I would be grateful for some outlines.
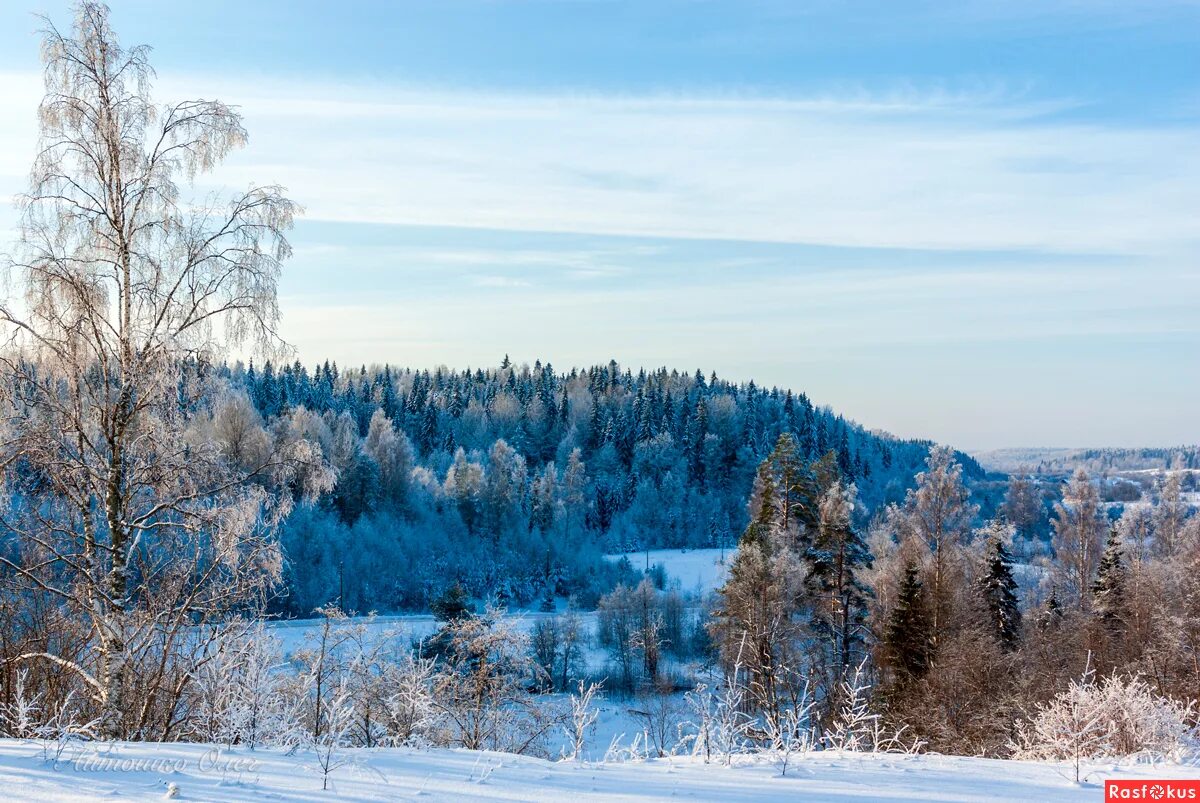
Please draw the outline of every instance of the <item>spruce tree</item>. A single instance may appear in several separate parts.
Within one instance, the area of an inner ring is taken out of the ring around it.
[[[428,404],[424,409],[420,424],[419,441],[423,452],[427,454],[437,446],[438,423],[438,410],[433,404]]]
[[[906,566],[896,605],[888,621],[884,641],[895,667],[902,676],[918,679],[928,671],[932,657],[931,652],[931,623],[923,585],[918,576],[918,568],[910,561]]]
[[[1037,627],[1042,630],[1050,630],[1056,627],[1061,623],[1063,616],[1063,611],[1058,599],[1056,590],[1052,590],[1050,596],[1038,614],[1036,620]]]
[[[750,524],[739,542],[741,544],[751,541],[758,543],[769,549],[769,534],[776,518],[775,484],[765,461],[758,469],[750,505],[753,514]]]
[[[468,594],[461,584],[457,582],[444,591],[442,595],[430,603],[430,611],[439,622],[453,622],[473,615],[473,609],[470,603]]]
[[[1016,649],[1020,639],[1022,618],[1016,595],[1017,585],[1013,577],[1011,555],[1000,537],[993,537],[989,543],[984,569],[979,579],[977,589],[983,608],[987,629],[1006,653]]]
[[[1117,527],[1111,527],[1109,533],[1105,548],[1100,560],[1096,578],[1092,586],[1093,604],[1093,613],[1109,627],[1120,628],[1126,617],[1126,592],[1127,578],[1123,560],[1123,552]]]

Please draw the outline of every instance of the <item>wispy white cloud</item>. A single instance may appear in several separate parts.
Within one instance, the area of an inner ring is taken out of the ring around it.
[[[676,237],[702,237],[865,246],[939,248],[1021,248],[1067,251],[1163,252],[1190,238],[1200,201],[1200,155],[1196,129],[1111,127],[1023,119],[1024,109],[989,103],[846,102],[617,98],[480,98],[469,95],[381,95],[377,109],[348,90],[338,99],[260,102],[252,93],[240,97],[244,105],[256,147],[236,159],[225,175],[242,180],[270,175],[287,183],[317,219]]]
[[[993,86],[973,92],[907,89],[875,96],[859,90],[807,98],[493,95],[330,84],[167,76],[160,84],[164,96],[216,95],[243,106],[252,142],[212,178],[230,184],[269,180],[285,183],[315,220],[435,225],[693,238],[717,238],[882,247],[1168,253],[1192,243],[1195,217],[1200,208],[1200,130],[1178,126],[1161,128],[1073,123]],[[0,99],[13,111],[0,126],[0,191],[14,192],[31,150],[35,75],[0,73]]]
[[[473,282],[477,287],[494,288],[525,288],[532,285],[529,281],[508,276],[496,275],[485,275],[474,277]]]

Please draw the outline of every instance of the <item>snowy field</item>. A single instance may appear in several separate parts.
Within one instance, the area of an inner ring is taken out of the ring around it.
[[[615,561],[623,557],[627,558],[634,569],[638,571],[661,564],[666,572],[669,587],[677,587],[681,592],[703,594],[713,591],[723,583],[736,550],[710,548],[706,549],[668,549],[632,552],[604,556],[609,560]]]
[[[397,639],[399,644],[406,645],[432,636],[441,626],[432,614],[402,614],[370,617],[350,617],[346,623],[366,626],[369,636],[379,637],[388,636]],[[318,635],[323,622],[320,618],[268,621],[267,626],[272,634],[280,640],[285,655],[291,655],[298,648],[304,645],[306,637],[314,637]],[[528,633],[539,619],[557,617],[557,613],[521,611],[511,611],[505,618],[514,624],[515,630]],[[595,631],[595,613],[580,613],[579,617],[587,634]]]
[[[311,756],[265,751],[230,750],[195,744],[120,744],[107,754],[91,748],[53,763],[45,761],[37,745],[0,739],[0,786],[7,801],[145,801],[169,799],[218,802],[256,800],[295,801],[343,800],[358,801],[422,800],[427,801],[588,801],[641,800],[754,801],[777,800],[834,801],[1101,801],[1104,779],[1200,778],[1200,768],[1173,766],[1095,767],[1086,783],[1078,786],[1066,779],[1067,768],[1044,764],[956,757],[816,754],[794,760],[786,778],[768,761],[750,761],[728,768],[689,757],[629,763],[591,764],[546,761],[506,754],[449,750],[386,749],[356,752],[357,767],[345,766],[333,772],[329,791],[322,791],[322,776]]]
[[[701,596],[714,590],[723,583],[736,551],[715,549],[687,550],[649,550],[649,566],[662,565],[666,573],[668,586],[689,594]],[[431,614],[402,614],[371,617],[354,617],[351,621],[364,624],[375,636],[394,635],[403,644],[432,636],[440,625]],[[322,623],[321,619],[294,619],[268,622],[271,633],[281,641],[285,655],[290,655],[303,645],[306,637],[317,635]],[[552,612],[512,610],[507,617],[519,631],[529,632],[538,620],[560,615],[562,610]],[[646,563],[647,552],[631,552],[605,556],[609,561],[627,557],[635,569],[642,570]],[[579,616],[585,632],[590,636],[596,632],[596,616],[594,612],[580,612]]]
[[[433,635],[441,625],[431,614],[412,614],[368,617],[350,617],[344,623],[348,625],[365,627],[366,633],[365,643],[371,644],[382,638],[388,638],[398,648],[407,648]],[[268,630],[279,642],[285,657],[292,657],[297,650],[307,645],[311,647],[319,636],[324,621],[320,619],[272,620],[265,623]],[[597,628],[595,612],[581,612],[577,614],[585,639],[583,658],[589,668],[601,667],[605,660],[605,652],[591,644]],[[517,632],[529,633],[537,621],[561,615],[555,612],[510,611],[505,618]]]

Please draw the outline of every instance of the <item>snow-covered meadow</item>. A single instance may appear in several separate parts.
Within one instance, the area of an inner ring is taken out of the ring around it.
[[[958,757],[816,753],[795,759],[785,778],[768,758],[742,757],[731,768],[689,757],[614,763],[551,761],[500,753],[459,750],[398,748],[345,751],[351,762],[331,774],[330,790],[322,790],[322,774],[311,756],[261,749],[253,751],[198,744],[120,743],[65,753],[58,761],[46,760],[38,744],[0,739],[0,784],[6,800],[54,803],[65,801],[143,801],[169,799],[217,802],[255,800],[300,801],[330,800],[365,801],[425,800],[430,801],[585,801],[636,800],[757,801],[1100,801],[1104,779],[1200,778],[1200,768],[1176,765],[1093,765],[1081,785],[1069,780],[1071,769],[1053,764]]]
[[[666,549],[624,553],[605,556],[607,560],[616,561],[626,557],[634,568],[662,566],[667,587],[676,589],[693,600],[698,600],[718,588],[724,580],[736,549]],[[389,636],[413,642],[431,637],[437,630],[440,624],[432,614],[415,613],[410,614],[352,617],[351,621],[363,625],[375,638]],[[284,655],[291,655],[319,630],[322,620],[318,618],[274,620],[268,623],[269,632],[280,641]],[[514,609],[506,612],[506,618],[517,631],[528,633],[538,621],[557,616],[566,608],[566,600],[559,599],[556,611]],[[596,613],[588,611],[578,613],[582,627],[589,634],[595,634]],[[595,666],[603,661],[602,651],[589,651],[589,664]]]
[[[631,552],[606,556],[610,561],[626,558],[635,569],[647,571],[662,565],[668,586],[677,587],[682,593],[701,596],[718,588],[724,581],[737,549],[704,548],[700,549],[661,549]]]

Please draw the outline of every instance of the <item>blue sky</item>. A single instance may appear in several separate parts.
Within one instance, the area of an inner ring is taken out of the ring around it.
[[[561,367],[616,359],[631,366],[670,366],[800,389],[869,426],[974,448],[1027,445],[1161,445],[1196,440],[1200,359],[1200,3],[1081,0],[929,3],[735,2],[222,2],[182,5],[115,0],[112,17],[125,42],[153,43],[161,99],[212,95],[243,107],[252,141],[199,188],[279,180],[308,210],[292,236],[296,252],[283,280],[284,332],[306,360],[469,366],[541,358]],[[0,196],[20,191],[34,145],[38,9],[66,24],[66,3],[15,0],[0,9],[0,98],[12,112],[0,118]]]

